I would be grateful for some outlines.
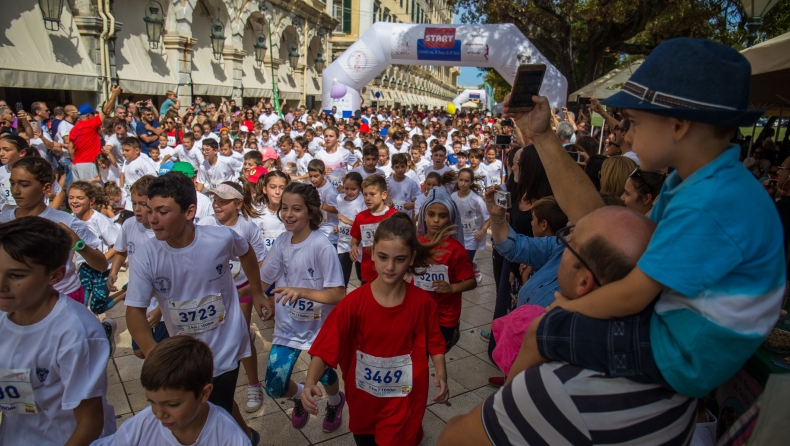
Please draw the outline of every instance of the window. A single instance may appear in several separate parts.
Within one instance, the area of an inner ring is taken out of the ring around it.
[[[411,0],[411,22],[415,22],[415,0]]]
[[[383,19],[383,21],[388,22],[390,21],[390,11],[388,8],[384,8]]]
[[[403,0],[400,0],[400,7],[403,8],[403,2],[404,4]]]
[[[421,20],[421,6],[419,5],[417,5],[416,22],[418,23],[422,23]]]
[[[351,16],[352,0],[343,0],[343,11],[342,20],[343,32],[347,34],[351,34]]]
[[[333,32],[338,33],[343,33],[343,9],[342,4],[339,0],[338,2],[333,3],[332,15],[334,19],[339,21],[339,23]]]
[[[381,8],[379,2],[374,2],[373,9],[373,21],[374,23],[378,21],[379,21],[379,16]]]
[[[336,0],[333,4],[333,17],[340,22],[333,32],[347,34],[351,33],[351,0]]]

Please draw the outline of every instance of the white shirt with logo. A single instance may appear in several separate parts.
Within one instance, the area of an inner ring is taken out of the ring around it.
[[[266,254],[266,249],[263,238],[260,231],[256,225],[242,215],[239,215],[237,222],[234,226],[224,226],[215,216],[207,218],[201,219],[198,225],[205,226],[223,226],[231,229],[246,240],[254,251],[256,255],[256,260],[259,262],[265,258]],[[231,261],[231,270],[236,286],[244,285],[248,281],[245,273],[240,266],[240,262],[238,257],[234,257]]]

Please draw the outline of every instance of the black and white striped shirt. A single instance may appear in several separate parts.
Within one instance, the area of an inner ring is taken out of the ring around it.
[[[684,396],[655,384],[638,383],[625,378],[616,378],[597,372],[560,362],[553,362],[523,371],[510,383],[488,398],[482,406],[482,422],[493,445],[630,445],[687,445],[692,438],[695,422],[696,408],[695,399]]]

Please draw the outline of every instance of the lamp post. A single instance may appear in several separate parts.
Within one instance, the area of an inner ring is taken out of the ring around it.
[[[225,41],[224,30],[224,26],[220,20],[221,16],[220,6],[218,2],[218,13],[216,19],[213,20],[211,24],[211,30],[210,37],[212,44],[214,58],[219,61],[221,60]]]
[[[296,47],[292,46],[288,56],[290,64],[294,70],[295,70],[299,61],[300,55],[299,55]]]
[[[380,76],[378,76],[373,79],[373,84],[376,88],[377,87],[381,86],[382,81],[382,77]]]
[[[283,117],[279,100],[279,94],[277,84],[277,78],[274,69],[273,46],[269,47],[273,89],[272,92],[273,100],[275,111],[282,120]],[[267,6],[264,1],[260,0],[258,2],[259,11],[262,12],[267,10]],[[271,43],[271,29],[269,20],[266,20],[269,39]]]
[[[56,31],[59,29],[62,12],[63,0],[39,0],[39,4],[46,29],[52,31]]]
[[[746,26],[748,32],[747,43],[747,47],[751,47],[755,42],[758,36],[759,29],[763,23],[763,18],[768,11],[779,1],[777,0],[740,0],[746,12],[748,19]]]
[[[266,39],[262,31],[257,35],[256,42],[253,46],[254,48],[254,55],[256,63],[260,68],[264,61],[267,48],[265,44]]]
[[[314,64],[317,71],[318,72],[322,72],[325,66],[325,61],[322,56],[322,52],[318,52],[315,59],[314,60]]]
[[[163,9],[161,3],[155,0],[148,0],[145,7],[145,14],[144,21],[146,25],[146,29],[149,46],[152,49],[157,49],[158,47],[163,27],[165,22],[162,13]]]

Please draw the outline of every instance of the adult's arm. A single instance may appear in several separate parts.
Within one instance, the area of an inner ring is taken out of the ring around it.
[[[510,113],[509,109],[510,95],[504,100],[504,110],[507,117],[513,118],[515,124],[526,137],[531,139],[537,150],[546,172],[555,197],[558,203],[571,222],[578,222],[582,217],[603,206],[603,201],[592,182],[572,158],[568,156],[564,148],[550,127],[551,111],[547,97],[532,96],[536,106],[530,113]]]
[[[111,88],[111,92],[110,96],[105,103],[102,108],[99,112],[99,118],[103,121],[106,117],[111,115],[115,106],[117,98],[121,92],[120,86],[115,86]]]
[[[454,417],[447,423],[438,440],[437,446],[493,446],[485,430],[482,420],[482,402],[476,406],[467,414]]]
[[[602,116],[604,120],[609,126],[609,128],[613,130],[615,126],[619,126],[619,121],[615,118],[606,112],[600,102],[597,98],[591,98],[591,109]]]

